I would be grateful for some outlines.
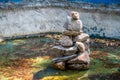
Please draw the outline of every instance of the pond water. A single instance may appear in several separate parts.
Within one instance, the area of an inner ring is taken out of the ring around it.
[[[120,42],[120,41],[108,41],[99,39],[92,39],[91,46],[91,56],[90,54],[91,59],[90,68],[87,70],[65,70],[65,71],[53,69],[50,65],[51,61],[52,58],[45,58],[44,60],[44,56],[48,56],[49,54],[48,50],[57,43],[59,42],[59,39],[58,39],[42,37],[40,38],[35,38],[23,39],[11,40],[0,43],[0,72],[0,79],[5,79],[12,80],[11,76],[12,77],[16,75],[13,75],[16,70],[17,69],[12,68],[12,73],[9,74],[12,74],[8,76],[3,75],[2,72],[4,68],[6,69],[11,66],[9,65],[3,64],[12,60],[17,62],[18,59],[35,59],[35,61],[37,57],[37,61],[32,63],[27,66],[29,66],[33,65],[35,72],[34,70],[32,74],[31,72],[31,76],[32,76],[34,80],[40,80],[38,79],[47,80],[120,80],[120,46],[118,45]],[[110,42],[115,43],[117,42],[117,46],[104,45],[107,43],[112,43]],[[15,76],[19,78],[19,80],[26,80],[22,77],[20,79],[20,76]],[[20,73],[19,70],[18,68],[18,72]],[[22,76],[23,74],[19,74]],[[20,66],[22,65],[17,64]],[[27,72],[24,75],[25,76]],[[15,66],[14,64],[13,66]],[[2,77],[4,76],[4,78]],[[97,41],[99,42],[96,42]]]

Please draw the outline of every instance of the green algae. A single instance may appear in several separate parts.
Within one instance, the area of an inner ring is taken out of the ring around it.
[[[65,71],[53,69],[50,65],[51,63],[51,59],[46,59],[46,60],[41,57],[37,59],[36,63],[32,64],[32,66],[36,67],[37,70],[35,72],[34,78],[38,79],[49,80],[98,80],[102,79],[100,78],[101,76],[104,77],[103,80],[110,80],[110,77],[108,75],[109,74],[117,73],[119,72],[120,64],[120,59],[119,55],[120,51],[119,47],[115,48],[114,47],[104,46],[104,48],[95,48],[91,47],[92,52],[93,55],[95,50],[96,50],[109,53],[107,54],[109,55],[105,55],[102,57],[95,58],[91,56],[91,60],[90,67],[88,70],[65,70]],[[10,59],[15,59],[23,57],[25,58],[27,57],[40,56],[47,52],[48,48],[50,48],[50,45],[54,45],[57,41],[55,39],[45,38],[35,38],[31,39],[20,39],[7,41],[0,43],[0,69],[2,65],[3,67],[3,63],[11,64],[9,62]],[[102,54],[98,52],[97,55],[98,56],[100,56]]]

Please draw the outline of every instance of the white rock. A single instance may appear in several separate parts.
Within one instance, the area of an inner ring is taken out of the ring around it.
[[[76,45],[81,52],[84,52],[85,50],[85,45],[81,42],[76,42]]]

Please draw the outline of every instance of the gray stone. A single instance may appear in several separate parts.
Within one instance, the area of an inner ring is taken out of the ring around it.
[[[87,69],[90,67],[88,66],[90,62],[89,53],[90,55],[89,46],[89,35],[82,32],[82,23],[80,19],[79,21],[79,13],[77,12],[73,12],[75,11],[71,12],[71,17],[73,18],[68,19],[66,26],[64,26],[66,29],[67,30],[63,32],[64,35],[61,41],[61,46],[55,46],[53,47],[54,51],[57,50],[55,51],[60,53],[57,53],[61,55],[61,57],[54,58],[52,61],[53,67],[60,69],[67,69],[65,68],[70,69]],[[76,34],[77,31],[80,34]]]
[[[58,62],[62,62],[70,60],[78,56],[76,55],[78,54],[75,54],[73,55],[62,57],[55,58],[51,61],[54,63]]]
[[[82,22],[79,17],[79,13],[75,11],[72,11],[71,14],[71,16],[68,16],[65,24],[67,25],[64,25],[64,28],[69,31],[72,31],[83,32],[82,30],[83,24],[82,26]]]
[[[85,33],[82,33],[76,37],[75,38],[76,41],[78,42],[87,41],[85,40],[89,39],[89,35]]]
[[[85,47],[84,43],[80,42],[76,42],[76,46],[78,47],[79,51],[84,52],[85,52]]]
[[[85,53],[80,53],[77,57],[72,59],[67,62],[66,61],[68,69],[89,69],[90,60],[89,55],[87,51],[83,52]]]
[[[67,36],[63,36],[61,41],[61,45],[65,47],[69,47],[73,45],[72,39],[71,38]]]
[[[77,57],[68,61],[67,63],[71,63],[69,64],[73,63],[72,64],[76,63],[77,64],[82,64],[80,63],[85,64],[89,64],[90,62],[90,60],[89,55],[87,51],[83,52],[85,53],[80,53]]]
[[[54,50],[51,52],[54,52],[58,54],[59,55],[63,56],[72,55],[76,53],[77,51],[77,47],[76,46],[68,47],[59,46],[55,46],[51,49]]]
[[[68,69],[76,69],[78,70],[81,69],[79,70],[84,69],[89,69],[89,64],[70,64],[66,67],[68,67]]]

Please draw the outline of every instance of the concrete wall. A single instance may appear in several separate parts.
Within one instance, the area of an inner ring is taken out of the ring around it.
[[[4,36],[5,37],[7,37],[19,35],[34,34],[42,32],[63,32],[64,30],[63,26],[66,20],[66,18],[69,14],[70,11],[74,10],[80,12],[81,16],[81,20],[83,21],[84,31],[89,34],[95,36],[107,37],[112,38],[120,39],[120,17],[118,13],[118,15],[113,13],[102,13],[95,11],[88,11],[80,9],[73,9],[55,8],[39,8],[37,9],[28,9],[4,10],[5,11],[1,10],[0,13],[0,34]]]
[[[0,34],[1,34],[6,37],[7,36],[19,35],[32,34],[43,32],[62,32],[60,31],[64,29],[62,27],[65,21],[65,18],[67,14],[63,9],[56,9],[48,8],[44,8],[42,9],[31,9],[29,10],[25,9],[25,10],[5,11],[3,12],[2,10],[0,13]]]
[[[69,15],[69,13],[71,10],[75,10],[75,9],[71,9],[57,8],[40,8],[36,9],[24,9],[8,10],[0,11],[0,34],[4,36],[4,37],[8,37],[12,36],[19,35],[33,34],[43,32],[62,32],[64,30],[63,26],[66,20],[67,15]],[[80,12],[81,16],[81,20],[83,21],[84,29],[84,31],[91,35],[104,37],[108,37],[113,38],[120,39],[120,16],[116,14],[112,13],[102,13],[95,11],[88,11],[80,9],[76,9],[77,10],[76,11]]]

